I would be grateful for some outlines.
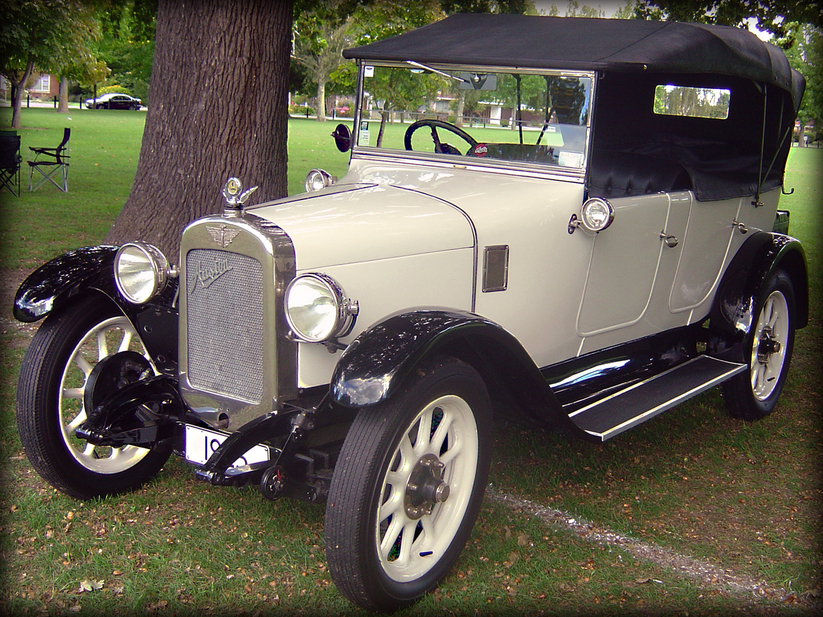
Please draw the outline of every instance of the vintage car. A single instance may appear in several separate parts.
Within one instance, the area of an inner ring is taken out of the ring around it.
[[[343,52],[358,65],[357,106],[352,131],[340,124],[333,134],[340,150],[351,153],[347,175],[338,180],[318,169],[307,177],[307,193],[254,205],[236,177],[225,183],[226,210],[191,223],[182,234],[180,255],[165,255],[147,243],[81,248],[43,265],[21,285],[13,307],[18,320],[43,321],[22,364],[17,405],[20,437],[32,466],[49,482],[72,497],[87,499],[134,489],[155,475],[173,452],[192,465],[194,476],[214,485],[257,485],[267,498],[286,496],[325,504],[326,557],[334,581],[344,595],[366,609],[390,610],[413,602],[439,585],[468,539],[488,482],[494,417],[601,443],[708,389],[720,385],[730,415],[751,422],[772,412],[786,380],[795,333],[808,320],[808,279],[804,250],[788,233],[788,213],[777,210],[796,112],[805,86],[780,50],[742,29],[697,24],[498,15],[460,14],[398,36]]]

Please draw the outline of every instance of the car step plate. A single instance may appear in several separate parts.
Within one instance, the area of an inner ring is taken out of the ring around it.
[[[719,384],[733,376],[748,369],[745,364],[729,362],[708,356],[700,356],[667,371],[611,395],[602,400],[580,409],[569,416],[582,429],[604,441],[673,407]]]

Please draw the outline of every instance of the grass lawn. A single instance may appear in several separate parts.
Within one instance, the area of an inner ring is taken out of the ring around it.
[[[821,553],[821,377],[821,221],[823,150],[792,149],[785,187],[796,189],[780,203],[792,211],[791,230],[806,246],[811,279],[811,324],[797,335],[792,369],[777,411],[758,423],[742,423],[726,416],[718,391],[712,391],[598,447],[508,425],[499,427],[489,493],[466,551],[438,591],[397,615],[604,614],[807,614],[820,595]],[[2,308],[0,384],[0,455],[3,461],[0,503],[0,615],[89,614],[362,614],[339,595],[327,572],[323,544],[323,508],[287,500],[267,502],[253,489],[211,488],[194,480],[191,469],[173,456],[157,479],[137,492],[109,499],[81,503],[56,492],[34,473],[22,453],[14,422],[14,398],[19,367],[31,330],[12,321],[8,304]],[[6,276],[28,270],[66,250],[99,242],[127,198],[139,151],[145,112],[72,110],[69,114],[24,109],[23,146],[57,146],[64,126],[72,126],[69,194],[47,186],[17,199],[4,192],[0,204],[0,268]],[[757,594],[691,578],[657,560],[646,559],[501,502],[499,494],[513,495],[589,522],[589,531],[607,530],[712,564],[781,592]],[[295,118],[289,123],[290,193],[300,192],[306,171],[319,166],[338,176],[344,175],[348,157],[335,149],[330,134],[335,124]],[[1,109],[0,127],[8,126],[8,109]],[[396,139],[406,127],[389,127]]]

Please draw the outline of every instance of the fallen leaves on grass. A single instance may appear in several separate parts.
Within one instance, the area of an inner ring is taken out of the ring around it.
[[[79,587],[77,591],[78,595],[80,593],[98,591],[103,589],[105,581],[103,580],[82,580]]]

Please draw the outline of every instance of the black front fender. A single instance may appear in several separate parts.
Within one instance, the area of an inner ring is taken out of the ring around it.
[[[123,298],[117,290],[114,279],[113,264],[115,255],[119,247],[103,245],[82,248],[66,253],[44,264],[27,277],[16,292],[13,310],[14,318],[24,322],[36,322],[81,294],[100,292],[119,306],[138,331],[159,371],[170,375],[177,374],[177,335],[178,313],[173,301],[176,293],[178,279],[173,279],[161,295],[144,305],[134,305]]]
[[[343,354],[334,371],[330,386],[331,398],[335,403],[348,407],[367,408],[388,399],[413,376],[416,369],[423,360],[437,354],[451,355],[470,364],[480,373],[491,393],[507,395],[514,400],[526,419],[540,426],[588,439],[588,435],[575,426],[564,412],[536,365],[517,339],[500,326],[472,313],[449,310],[420,310],[395,315],[361,333]]]
[[[34,322],[44,317],[57,307],[88,288],[103,283],[106,288],[104,292],[110,295],[113,285],[112,265],[118,246],[96,246],[82,248],[66,253],[44,264],[27,277],[16,293],[13,311],[14,316],[17,320],[25,322]]]

